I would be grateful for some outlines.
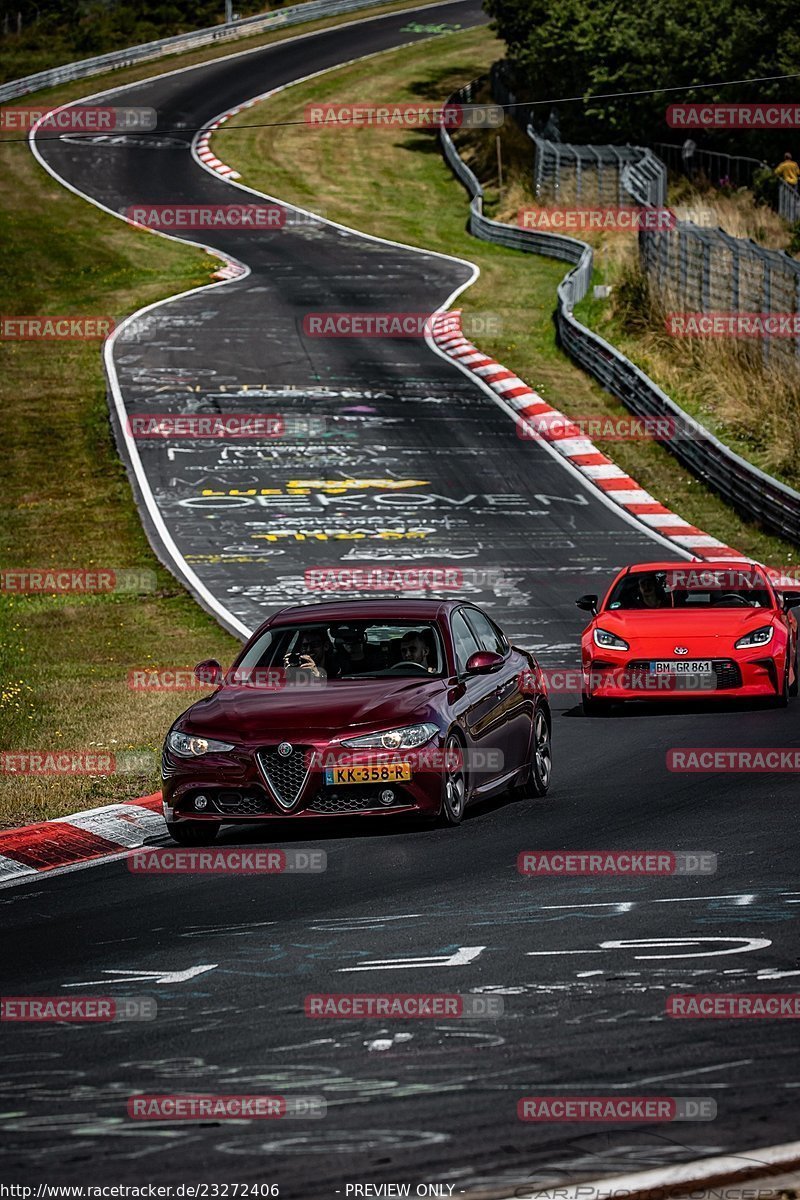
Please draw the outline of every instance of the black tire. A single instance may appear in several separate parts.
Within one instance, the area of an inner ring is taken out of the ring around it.
[[[190,846],[200,846],[212,844],[216,839],[219,828],[218,822],[206,822],[188,820],[180,822],[167,822],[167,829],[174,841],[181,845]]]
[[[466,805],[467,791],[467,780],[463,762],[463,745],[457,736],[450,734],[446,741],[442,785],[442,799],[438,822],[447,826],[455,826],[461,823]]]
[[[794,663],[794,681],[790,683],[788,693],[790,697],[797,697],[799,689],[798,670],[797,654],[795,652]]]
[[[592,716],[599,717],[608,715],[612,706],[611,701],[594,698],[583,692],[582,697],[582,711],[585,716]]]
[[[541,707],[535,711],[533,724],[532,759],[526,794],[539,797],[546,795],[550,786],[552,770],[551,723],[545,709]]]
[[[789,656],[787,655],[785,668],[781,690],[772,702],[772,706],[776,708],[784,708],[788,707],[790,694],[789,669]]]

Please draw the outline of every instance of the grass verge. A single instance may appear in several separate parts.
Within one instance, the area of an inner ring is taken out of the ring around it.
[[[0,411],[0,439],[4,448],[4,485],[0,509],[0,559],[4,567],[143,568],[156,572],[157,590],[139,595],[50,596],[4,593],[0,598],[0,723],[3,729],[2,749],[150,750],[151,770],[109,777],[54,776],[24,777],[0,772],[0,825],[11,826],[153,791],[159,787],[156,752],[168,724],[188,702],[180,694],[131,692],[126,683],[129,668],[154,662],[188,665],[211,653],[230,659],[235,644],[154,559],[139,521],[127,479],[112,439],[98,342],[5,342],[0,345],[4,399]],[[136,232],[69,193],[43,173],[25,147],[0,147],[7,170],[0,171],[0,197],[7,233],[0,289],[0,311],[30,314],[82,314],[121,316],[155,299],[208,282],[216,261],[197,249]]]
[[[481,277],[459,300],[465,311],[499,313],[503,332],[479,338],[481,349],[515,371],[557,408],[573,416],[626,416],[627,410],[570,362],[557,347],[552,319],[556,288],[566,269],[565,264],[483,243],[466,233],[466,194],[444,164],[434,132],[369,126],[340,132],[289,124],[260,128],[243,128],[257,114],[270,122],[301,121],[306,103],[331,101],[442,100],[458,86],[480,74],[502,53],[502,46],[487,29],[457,33],[333,72],[283,91],[230,123],[241,132],[233,154],[232,143],[217,138],[217,149],[242,175],[243,183],[367,232],[469,259],[480,266]],[[796,548],[743,520],[656,443],[600,442],[601,448],[655,496],[692,523],[750,555],[771,563],[790,564],[798,557]],[[504,128],[512,139],[516,137],[511,122]],[[515,151],[522,162],[521,143]]]

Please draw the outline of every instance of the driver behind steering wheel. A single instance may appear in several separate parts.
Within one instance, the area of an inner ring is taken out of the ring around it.
[[[429,672],[434,673],[436,668],[430,664],[430,649],[428,643],[418,631],[410,631],[403,636],[400,647],[400,660],[417,664]]]

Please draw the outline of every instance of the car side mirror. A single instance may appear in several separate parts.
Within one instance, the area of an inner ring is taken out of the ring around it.
[[[597,595],[591,594],[587,594],[580,597],[576,602],[576,606],[580,609],[596,615],[598,610],[598,599]]]
[[[222,670],[221,665],[216,659],[208,659],[201,662],[195,666],[194,673],[197,680],[202,683],[214,686],[218,685],[222,683]]]
[[[787,591],[783,593],[783,606],[786,611],[793,607],[800,606],[800,591]]]
[[[497,670],[504,662],[503,656],[495,652],[487,650],[480,650],[475,652],[468,658],[465,669],[467,675],[481,675],[491,673]]]

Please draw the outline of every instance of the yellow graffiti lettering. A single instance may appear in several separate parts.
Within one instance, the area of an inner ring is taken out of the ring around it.
[[[365,490],[371,488],[386,490],[395,490],[426,485],[429,481],[410,479],[350,479],[328,480],[320,479],[305,480],[303,479],[287,481],[287,491],[296,492],[307,494],[309,490],[318,490],[327,492],[331,494],[341,494],[349,490]]]
[[[428,531],[414,530],[402,532],[389,530],[380,530],[369,533],[358,531],[302,531],[297,530],[272,533],[262,533],[249,535],[254,540],[264,540],[273,543],[281,539],[292,539],[296,541],[304,541],[311,538],[321,541],[334,540],[361,540],[366,538],[387,539],[421,539],[428,536]]]

